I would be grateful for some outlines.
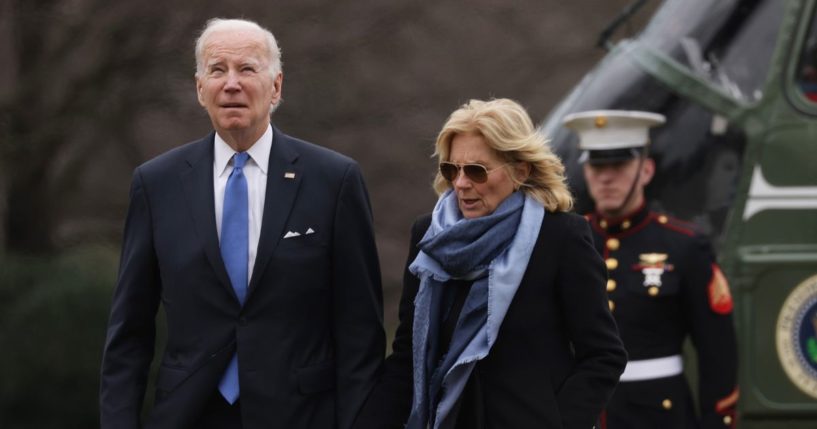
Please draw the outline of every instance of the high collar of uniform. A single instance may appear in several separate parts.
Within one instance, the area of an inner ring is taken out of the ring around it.
[[[594,227],[611,235],[622,233],[639,225],[648,219],[649,211],[644,202],[639,207],[624,216],[616,217],[607,217],[602,214],[597,212],[592,215],[591,221]]]

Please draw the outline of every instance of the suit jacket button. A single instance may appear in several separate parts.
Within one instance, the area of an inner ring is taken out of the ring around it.
[[[246,326],[248,323],[248,321],[246,317],[241,317],[239,320],[240,327],[241,326]]]

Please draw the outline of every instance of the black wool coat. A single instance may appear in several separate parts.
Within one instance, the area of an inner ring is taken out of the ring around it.
[[[486,358],[477,363],[468,384],[478,384],[478,395],[469,395],[467,403],[461,404],[459,427],[466,412],[471,423],[475,413],[480,426],[487,428],[540,428],[591,429],[610,396],[626,363],[627,357],[609,309],[605,288],[607,278],[604,264],[594,247],[587,221],[576,214],[547,212],[523,279],[503,322],[496,342]],[[361,413],[356,426],[362,429],[385,428],[402,428],[410,411],[412,399],[412,329],[415,299],[420,281],[405,269],[404,288],[399,309],[399,324],[393,344],[393,352],[387,359],[378,383]],[[407,267],[419,252],[417,245],[430,224],[430,215],[424,215],[413,224]]]

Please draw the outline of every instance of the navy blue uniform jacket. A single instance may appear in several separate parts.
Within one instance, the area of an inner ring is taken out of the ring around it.
[[[738,396],[737,383],[737,351],[736,336],[732,318],[732,301],[727,282],[717,265],[709,241],[679,220],[651,211],[644,206],[627,216],[617,219],[606,219],[596,214],[588,215],[597,249],[607,261],[610,279],[607,288],[613,314],[618,324],[623,342],[631,360],[653,359],[681,354],[685,338],[690,338],[695,347],[698,372],[698,397],[701,415],[699,420],[694,410],[693,398],[684,375],[636,381],[622,381],[611,399],[607,412],[607,429],[653,428],[669,429],[695,427],[706,429],[732,428],[736,424],[735,413]]]
[[[192,425],[215,390],[230,357],[238,350],[243,428],[349,428],[372,385],[386,345],[382,325],[382,292],[368,196],[357,164],[345,156],[288,136],[274,128],[260,240],[246,302],[242,309],[233,291],[220,254],[214,213],[213,154],[214,134],[168,152],[138,167],[134,172],[124,236],[119,275],[113,299],[101,374],[101,428],[122,429],[142,427],[139,421],[150,362],[153,357],[157,309],[161,303],[166,317],[167,343],[159,366],[156,400],[143,427],[181,429]],[[288,231],[300,232],[302,236],[282,239]]]

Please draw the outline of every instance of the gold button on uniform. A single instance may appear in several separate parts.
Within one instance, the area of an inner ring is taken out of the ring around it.
[[[672,401],[669,399],[664,399],[661,404],[664,409],[666,410],[670,410],[672,407]]]
[[[668,221],[668,217],[664,215],[660,215],[658,218],[658,222],[662,224],[666,224]]]
[[[620,243],[618,239],[614,238],[610,238],[606,241],[606,245],[608,249],[614,251],[619,249],[620,245]]]
[[[617,259],[613,258],[609,258],[605,261],[608,270],[614,270],[618,267],[618,263]]]
[[[607,222],[605,220],[601,220],[599,223],[600,227],[606,229],[607,227]]]
[[[617,285],[615,280],[613,279],[608,279],[607,284],[607,291],[609,292],[613,292],[616,288]]]
[[[630,228],[631,224],[632,223],[628,220],[626,220],[621,223],[621,228],[625,230],[629,228]]]
[[[648,290],[648,294],[653,297],[658,295],[659,293],[659,288],[655,286],[651,286]]]
[[[726,425],[731,425],[732,421],[732,417],[728,415],[723,417],[723,422]]]
[[[610,300],[608,300],[608,305],[611,312],[614,311],[615,307],[615,305],[614,301]]]

